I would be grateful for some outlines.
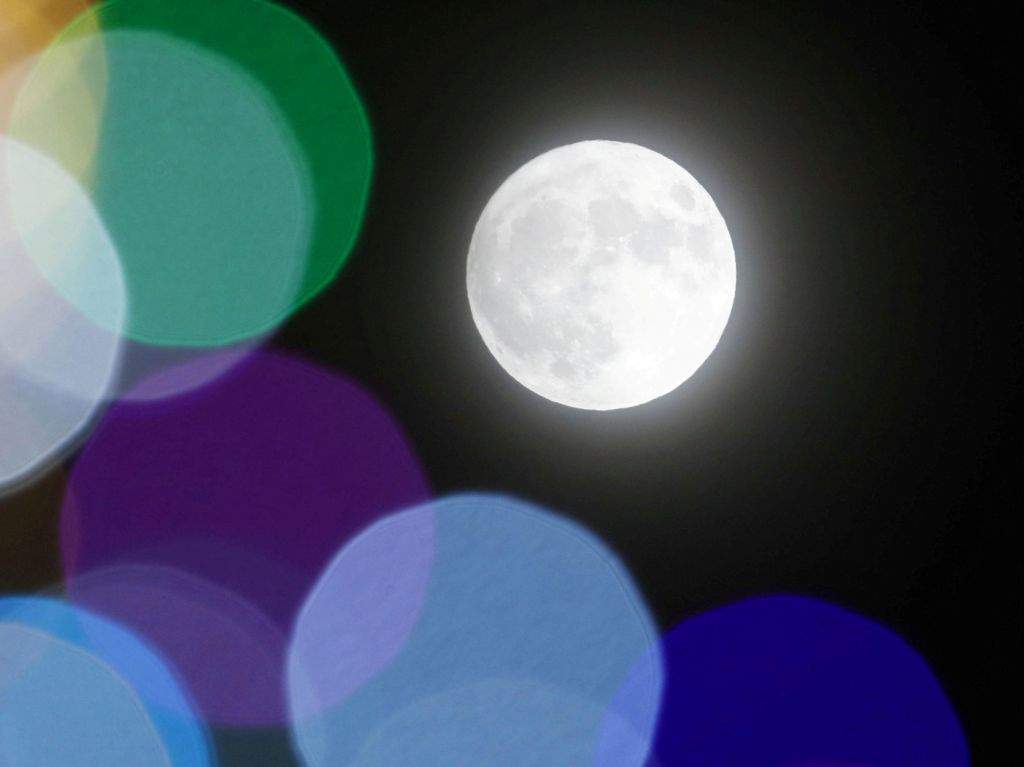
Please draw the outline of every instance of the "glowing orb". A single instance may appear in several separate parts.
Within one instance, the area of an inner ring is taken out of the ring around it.
[[[370,131],[359,98],[336,54],[311,26],[287,9],[261,0],[135,0],[99,4],[79,16],[35,62],[13,106],[9,134],[57,159],[88,188],[121,256],[132,307],[124,333],[134,341],[178,347],[223,346],[267,333],[318,292],[340,271],[361,226],[372,166]],[[79,123],[82,101],[103,107],[94,141]]]
[[[8,138],[0,137],[0,376],[0,493],[38,474],[75,442],[108,394],[118,371],[122,342],[118,332],[127,314],[127,297],[119,259],[106,230],[85,193],[68,173],[47,157]]]
[[[532,160],[510,176],[489,201],[475,227],[468,258],[467,285],[473,318],[489,350],[512,377],[546,399],[580,408],[603,410],[635,406],[670,392],[695,373],[717,345],[730,314],[735,291],[736,264],[727,226],[710,196],[692,176],[669,159],[641,146],[609,141],[587,141],[557,148]]]
[[[417,506],[377,522],[341,550],[310,593],[295,624],[288,659],[289,704],[298,751],[309,767],[343,764],[380,767],[418,764],[583,765],[590,767],[641,767],[647,754],[658,710],[662,676],[656,631],[627,571],[605,545],[577,525],[523,502],[498,496],[463,495]]]
[[[655,752],[659,764],[683,767],[723,767],[727,765],[777,765],[781,767],[968,767],[970,760],[966,740],[950,702],[925,661],[898,635],[873,621],[820,600],[790,595],[745,600],[683,621],[664,640],[667,680]]]
[[[43,632],[15,623],[0,623],[0,764],[24,767],[93,767],[98,764],[125,767],[172,767],[170,757],[160,736],[142,703],[130,686],[106,664],[80,648]]]

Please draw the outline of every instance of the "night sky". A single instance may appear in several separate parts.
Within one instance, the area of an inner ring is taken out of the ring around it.
[[[903,635],[929,662],[962,719],[977,764],[993,763],[1013,712],[1002,700],[1020,700],[1019,652],[1024,639],[1021,556],[1015,522],[1020,505],[1021,177],[1010,147],[1009,106],[1019,99],[1006,21],[972,8],[946,15],[919,7],[869,12],[853,4],[606,2],[488,3],[473,7],[293,0],[291,4],[335,45],[366,105],[375,140],[376,172],[362,237],[337,282],[280,329],[271,344],[354,376],[387,403],[408,432],[437,494],[469,489],[507,491],[568,515],[600,534],[627,562],[662,627],[745,596],[783,592],[818,596],[878,619]],[[733,313],[718,348],[693,378],[672,393],[639,408],[602,412],[572,409],[544,400],[516,383],[491,356],[474,328],[465,291],[465,257],[476,218],[497,186],[520,165],[548,149],[588,138],[640,143],[680,163],[710,192],[731,229],[739,277]],[[60,482],[52,478],[4,502],[37,512],[0,514],[4,590],[43,589],[59,581],[56,528]],[[257,752],[251,733],[219,734],[224,748]],[[278,746],[284,764],[286,736],[267,732],[259,741],[263,759]]]

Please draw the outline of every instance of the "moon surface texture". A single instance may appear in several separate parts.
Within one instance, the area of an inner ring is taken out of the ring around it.
[[[609,141],[585,141],[554,149],[526,163],[506,180],[488,202],[475,228],[468,257],[467,285],[472,316],[490,352],[514,379],[547,399],[581,409],[606,410],[636,406],[670,392],[694,374],[716,346],[727,323],[735,295],[736,262],[727,226],[710,195],[688,172],[664,156],[638,145]]]

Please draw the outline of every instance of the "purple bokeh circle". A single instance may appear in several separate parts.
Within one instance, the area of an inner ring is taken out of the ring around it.
[[[111,407],[73,468],[61,518],[62,555],[70,598],[136,629],[177,665],[202,711],[211,722],[238,726],[280,723],[286,717],[281,690],[259,682],[260,695],[232,694],[237,679],[282,679],[282,647],[267,626],[286,636],[305,594],[338,547],[371,522],[393,510],[422,501],[430,495],[426,477],[399,425],[376,399],[351,380],[282,354],[258,351],[215,383],[163,402],[120,402]],[[262,650],[238,651],[245,641],[226,642],[214,635],[227,613],[245,617],[232,622],[235,632],[262,625],[248,644]]]

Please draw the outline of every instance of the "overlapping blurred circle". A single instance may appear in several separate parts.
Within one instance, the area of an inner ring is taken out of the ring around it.
[[[288,656],[289,703],[297,748],[306,765],[518,764],[643,765],[656,721],[662,677],[656,630],[625,568],[604,544],[578,526],[522,501],[491,495],[463,495],[419,505],[376,523],[340,551],[312,590],[295,625]]]
[[[97,614],[118,617],[153,644],[182,671],[182,680],[200,712],[215,724],[243,725],[270,724],[281,721],[281,675],[287,635],[260,607],[235,592],[205,578],[163,565],[127,564],[99,568],[74,578],[69,591],[76,605],[85,606]],[[259,571],[264,577],[273,578],[273,568],[265,567]],[[256,560],[248,564],[259,566]]]
[[[95,767],[101,765],[112,767],[172,767],[172,762],[159,733],[137,695],[121,676],[92,654],[47,633],[16,623],[0,622],[0,764],[22,767]]]
[[[106,229],[81,186],[55,162],[16,141],[0,135],[0,333],[0,492],[38,473],[73,444],[111,390],[117,376],[122,346],[120,331],[127,317],[127,295],[119,257]]]
[[[134,341],[182,347],[220,346],[261,335],[277,325],[332,280],[346,259],[361,225],[372,166],[370,131],[360,100],[336,54],[310,26],[292,13],[263,0],[112,0],[85,11],[42,53],[20,89],[10,117],[9,134],[51,156],[77,176],[89,190],[119,252],[132,305],[124,333]],[[74,119],[83,98],[103,106],[92,137],[92,120]]]
[[[192,704],[180,686],[171,668],[137,637],[119,626],[59,600],[39,597],[2,597],[0,601],[0,620],[6,625],[16,625],[37,630],[88,654],[117,674],[138,698],[159,735],[170,762],[175,767],[207,767],[214,763],[206,731],[196,718]],[[98,709],[92,715],[101,716],[104,712]]]
[[[209,722],[239,726],[281,723],[285,716],[281,685],[284,641],[302,600],[339,545],[385,514],[429,497],[427,481],[408,441],[386,408],[354,381],[286,355],[259,350],[218,380],[168,401],[117,403],[110,408],[82,452],[70,476],[61,521],[63,560],[71,600],[133,628],[176,664]],[[162,372],[154,385],[177,371]]]
[[[366,114],[343,65],[323,38],[295,14],[265,0],[178,0],[117,0],[93,5],[81,0],[13,1],[0,10],[0,257],[0,431],[6,440],[0,452],[0,493],[37,476],[74,446],[105,399],[122,398],[152,401],[194,390],[223,375],[255,350],[280,323],[333,279],[347,258],[361,226],[372,170],[372,146]]]
[[[93,5],[89,0],[6,0],[0,7],[0,134],[8,134],[14,107],[42,52],[46,50],[68,25]],[[105,65],[101,51],[94,63],[88,87],[75,61],[68,61],[61,80],[51,82],[48,87],[37,87],[24,97],[28,100],[23,106],[39,116],[33,130],[47,131],[49,125],[61,120],[74,127],[73,133],[65,135],[66,141],[61,147],[61,163],[65,170],[79,181],[88,178],[97,146],[100,121],[105,100]],[[98,32],[97,19],[91,17],[83,20],[83,31]],[[53,99],[56,89],[63,95],[60,100]]]
[[[177,396],[201,387],[225,374],[261,347],[266,340],[266,336],[256,336],[249,339],[225,346],[212,349],[193,347],[159,346],[125,339],[122,348],[120,372],[111,397],[123,401],[152,402]]]
[[[527,679],[488,678],[476,683],[451,688],[425,698],[415,699],[370,732],[351,764],[355,767],[380,767],[415,764],[460,765],[495,765],[545,764],[589,767],[594,764],[641,765],[650,741],[631,731],[623,730],[614,753],[602,751],[594,736],[594,723],[602,720],[606,713],[602,705],[568,690]],[[330,759],[322,761],[309,760],[310,764],[338,764]]]

